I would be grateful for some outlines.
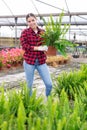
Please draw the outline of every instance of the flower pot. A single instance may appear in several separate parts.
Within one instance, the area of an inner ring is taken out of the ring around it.
[[[53,56],[57,55],[57,51],[55,47],[51,46],[48,47],[47,56]]]
[[[74,55],[76,54],[72,55],[74,59],[75,58],[79,58],[79,55]]]

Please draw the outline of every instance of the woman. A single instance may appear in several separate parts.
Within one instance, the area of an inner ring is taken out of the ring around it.
[[[45,46],[41,45],[43,44],[43,40],[40,36],[41,33],[44,33],[44,30],[40,29],[38,26],[36,16],[33,14],[31,13],[26,16],[26,20],[29,27],[30,28],[27,28],[21,33],[20,42],[25,53],[24,54],[24,63],[23,61],[24,71],[25,71],[27,84],[30,90],[30,95],[32,95],[32,87],[34,76],[34,72],[36,68],[39,73],[46,87],[46,96],[49,96],[52,89],[52,82],[49,72],[48,67],[46,63],[46,56],[45,51],[47,51],[47,46]]]

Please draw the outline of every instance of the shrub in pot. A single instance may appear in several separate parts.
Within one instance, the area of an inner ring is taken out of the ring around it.
[[[50,16],[48,22],[43,18],[43,20],[45,27],[45,32],[41,34],[42,38],[44,39],[44,43],[49,47],[50,46],[57,49],[55,50],[59,52],[63,55],[66,55],[66,47],[71,46],[72,46],[72,42],[71,42],[65,38],[65,36],[69,29],[70,25],[64,24],[64,26],[62,26],[63,11],[56,20],[54,20],[52,15]]]

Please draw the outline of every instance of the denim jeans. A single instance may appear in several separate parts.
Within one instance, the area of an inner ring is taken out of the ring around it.
[[[37,70],[39,73],[39,74],[41,77],[46,87],[46,96],[49,96],[52,89],[52,82],[49,71],[48,67],[46,63],[41,65],[38,64],[38,60],[36,60],[35,65],[33,65],[27,64],[24,60],[23,64],[26,77],[27,84],[30,90],[30,95],[32,95],[32,88],[34,77],[34,72],[36,68]]]

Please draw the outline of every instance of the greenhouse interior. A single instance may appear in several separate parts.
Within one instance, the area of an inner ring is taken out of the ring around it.
[[[8,0],[0,0],[0,130],[87,130],[87,0],[47,0]]]

